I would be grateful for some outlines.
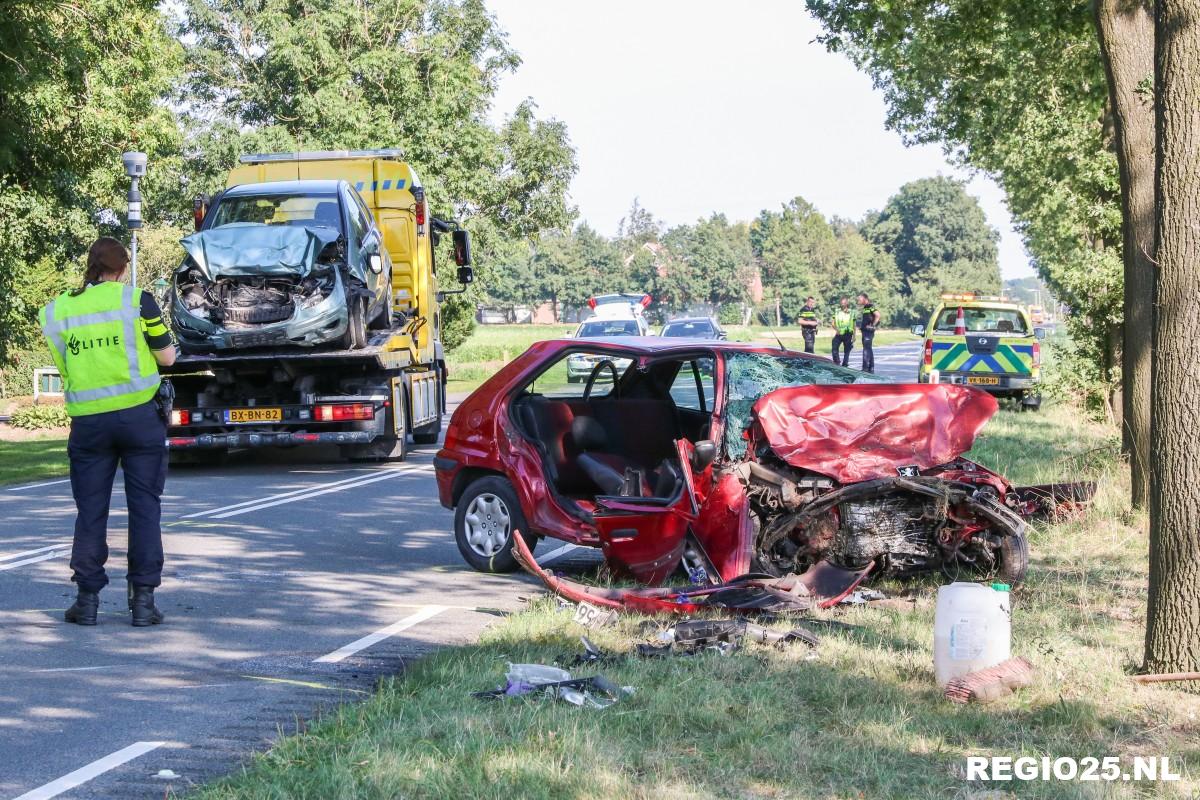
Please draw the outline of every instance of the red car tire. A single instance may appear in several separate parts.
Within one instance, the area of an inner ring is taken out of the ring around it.
[[[534,548],[537,538],[528,533],[528,525],[512,485],[507,479],[497,476],[489,476],[476,480],[467,486],[456,505],[454,525],[456,543],[465,561],[476,570],[487,573],[504,573],[516,571],[519,567],[512,553],[512,534],[520,529],[530,550]]]

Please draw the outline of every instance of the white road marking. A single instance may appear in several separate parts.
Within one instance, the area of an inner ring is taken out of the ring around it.
[[[59,543],[35,549],[6,555],[0,555],[0,562],[9,561],[15,559],[42,553],[48,551],[60,549],[71,546],[68,544]]]
[[[297,501],[309,499],[327,494],[356,488],[377,482],[419,472],[432,470],[432,465],[422,465],[411,468],[391,469],[364,479],[359,479],[353,483],[344,483],[334,486],[329,486],[291,497],[277,499],[238,509],[210,515],[214,519],[223,519]]]
[[[577,548],[577,545],[568,543],[553,550],[536,559],[536,563],[541,566],[562,556]]]
[[[28,489],[38,488],[48,486],[57,485],[70,482],[69,478],[65,479],[50,481],[7,488],[7,490],[12,492],[21,491]]]
[[[190,513],[182,516],[183,519],[209,516],[217,513],[252,505],[269,500],[291,497],[324,487],[331,487],[358,481],[378,472],[378,470],[373,470],[365,474],[360,474],[343,480],[327,483],[309,485],[299,489],[244,501],[226,506]]]
[[[73,667],[52,668],[32,670],[33,673],[50,673],[65,672],[90,671],[119,668],[122,665],[105,665],[101,666]]]
[[[27,565],[44,561],[70,553],[70,546],[62,546],[60,549],[38,556],[18,561],[0,564],[0,571],[4,571]]]
[[[420,611],[374,633],[359,639],[315,660],[314,663],[337,663],[362,650],[446,611],[448,607],[437,605],[424,606]]]
[[[53,781],[15,798],[15,800],[48,800],[85,783],[100,775],[162,746],[166,742],[138,742],[104,757]]]

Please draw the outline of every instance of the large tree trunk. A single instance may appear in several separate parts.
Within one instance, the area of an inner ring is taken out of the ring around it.
[[[1124,283],[1121,412],[1124,450],[1129,457],[1133,506],[1141,509],[1148,501],[1150,462],[1151,323],[1155,266],[1152,259],[1155,236],[1154,197],[1154,111],[1152,98],[1139,91],[1139,85],[1154,74],[1154,12],[1152,0],[1096,0],[1094,8],[1101,51],[1107,76],[1122,194]]]
[[[1150,574],[1145,666],[1151,672],[1200,671],[1200,451],[1196,438],[1200,425],[1200,258],[1200,0],[1159,0],[1156,18],[1156,189],[1158,274],[1155,289],[1151,446],[1155,459],[1150,491]]]

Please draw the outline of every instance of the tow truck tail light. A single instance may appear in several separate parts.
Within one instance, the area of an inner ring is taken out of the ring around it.
[[[1040,367],[1041,359],[1041,352],[1040,343],[1035,341],[1032,346],[1032,363],[1033,367]]]
[[[412,191],[414,198],[414,213],[415,223],[421,233],[426,223],[427,209],[423,187],[415,187]]]
[[[319,405],[314,407],[314,412],[313,416],[316,421],[325,422],[368,420],[374,419],[375,411],[373,404],[354,403],[354,404]]]
[[[188,425],[190,422],[190,414],[188,410],[184,409],[175,409],[171,411],[170,426]]]
[[[924,362],[925,366],[932,367],[932,347],[933,343],[932,340],[926,340],[924,348]]]

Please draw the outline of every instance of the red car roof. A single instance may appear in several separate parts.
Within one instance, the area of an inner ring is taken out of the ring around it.
[[[585,342],[588,346],[608,347],[648,355],[678,351],[694,351],[698,349],[792,355],[813,357],[823,359],[824,357],[787,349],[781,350],[777,345],[773,346],[757,343],[699,339],[677,339],[668,337],[644,336],[617,336],[613,337],[554,339],[535,343],[529,347],[552,351],[566,349]]]

